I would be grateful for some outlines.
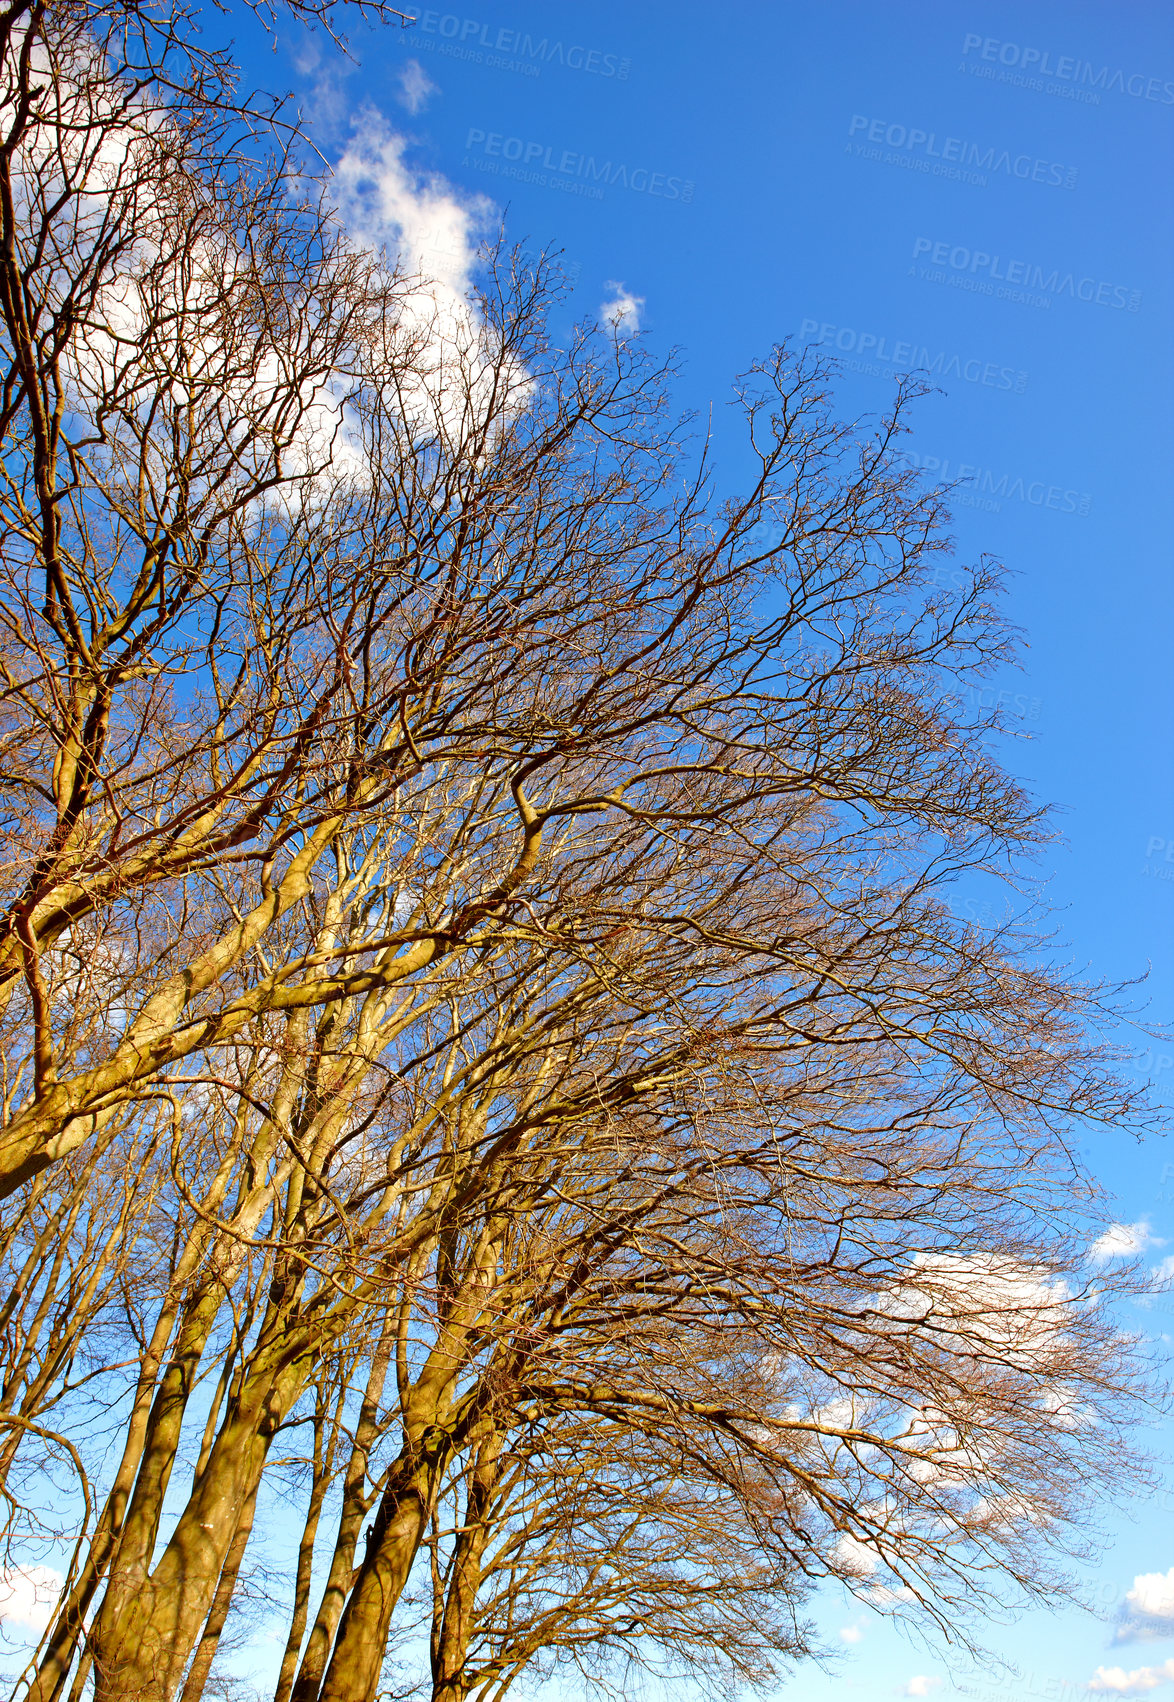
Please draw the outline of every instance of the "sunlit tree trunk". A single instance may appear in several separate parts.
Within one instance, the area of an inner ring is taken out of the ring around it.
[[[211,1608],[183,1686],[180,1702],[200,1702],[230,1609],[240,1570],[251,1533],[256,1509],[258,1483],[246,1503],[226,1558]]]
[[[371,1362],[343,1484],[342,1502],[334,1545],[315,1620],[300,1665],[297,1660],[308,1611],[311,1554],[305,1547],[299,1552],[298,1593],[274,1702],[315,1702],[352,1581],[355,1554],[361,1529],[372,1503],[366,1489],[370,1452],[378,1433],[378,1414],[394,1339],[394,1313],[387,1308]]]
[[[142,1698],[144,1702],[171,1702],[212,1607],[244,1509],[256,1494],[273,1435],[304,1383],[304,1366],[288,1364],[287,1347],[278,1339],[255,1356],[237,1399],[232,1402],[201,1475],[158,1562],[144,1575],[137,1568],[134,1588],[118,1577],[101,1605],[92,1635],[97,1702],[121,1702],[124,1697]]]
[[[366,1551],[341,1619],[337,1640],[319,1692],[321,1702],[373,1702],[378,1690],[393,1615],[427,1531],[433,1500],[449,1451],[448,1439],[442,1434],[430,1436],[403,1454],[391,1471],[367,1540]]]
[[[501,1435],[492,1434],[479,1443],[469,1470],[463,1523],[455,1538],[439,1634],[432,1651],[432,1702],[464,1702],[469,1689],[466,1677],[466,1664],[475,1624],[475,1610],[482,1579],[482,1558],[491,1533],[489,1513],[498,1474],[498,1461],[502,1445]]]

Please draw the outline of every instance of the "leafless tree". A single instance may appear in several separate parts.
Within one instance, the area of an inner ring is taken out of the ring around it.
[[[621,1694],[632,1669],[652,1667],[666,1682],[691,1677],[716,1694],[777,1683],[782,1662],[810,1653],[809,1631],[797,1615],[804,1578],[784,1545],[771,1544],[769,1525],[721,1479],[707,1476],[670,1428],[651,1436],[597,1419],[533,1422],[510,1434],[489,1422],[442,1491],[428,1547],[432,1599],[430,1653],[432,1702],[498,1702],[521,1676],[562,1664]]]
[[[555,276],[488,254],[478,294],[456,306],[341,231],[286,137],[232,93],[222,61],[185,57],[178,25],[127,5],[4,11],[0,216],[5,220],[0,612],[6,813],[2,1177],[10,1376],[2,1395],[13,1542],[40,1516],[24,1486],[66,1460],[82,1494],[74,1565],[25,1687],[36,1701],[192,1702],[215,1681],[259,1512],[279,1483],[303,1499],[277,1702],[373,1702],[404,1591],[443,1549],[442,1683],[506,1682],[541,1650],[624,1645],[618,1595],[582,1595],[592,1542],[613,1534],[667,1650],[694,1663],[704,1624],[745,1678],[793,1645],[803,1580],[830,1576],[952,1628],[966,1604],[1061,1586],[1050,1557],[1082,1535],[1083,1508],[1122,1471],[1130,1360],[1082,1263],[1093,1191],[1070,1153],[1075,1121],[1127,1127],[1137,1113],[1099,1036],[1102,1007],[1024,928],[964,925],[946,901],[959,879],[1007,880],[1049,831],[958,694],[1011,652],[988,562],[936,590],[946,513],[897,453],[913,385],[874,423],[838,420],[821,364],[776,350],[739,388],[754,471],[744,495],[719,502],[641,347],[585,328],[559,347],[545,329]],[[523,1625],[505,1615],[472,1535],[500,1527],[503,1565],[532,1510],[540,1577],[518,1550]],[[744,1613],[757,1590],[782,1604],[777,1634],[749,1638]],[[624,1501],[661,1521],[650,1557],[623,1522]],[[120,1422],[112,1452],[87,1431],[98,1396]],[[705,1566],[686,1601],[677,1545],[694,1539]],[[444,1518],[459,1485],[497,1519]],[[576,1436],[594,1453],[586,1484],[562,1468]]]

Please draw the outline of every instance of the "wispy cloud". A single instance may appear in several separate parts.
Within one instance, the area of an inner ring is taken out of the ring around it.
[[[1112,1224],[1091,1246],[1090,1255],[1095,1262],[1103,1264],[1115,1259],[1135,1257],[1143,1253],[1151,1247],[1164,1245],[1163,1241],[1153,1236],[1148,1219],[1129,1224],[1119,1223]]]
[[[844,1534],[839,1537],[834,1547],[833,1555],[841,1570],[854,1578],[868,1578],[877,1572],[880,1563],[877,1554],[871,1549],[850,1535]]]
[[[1145,1694],[1174,1680],[1174,1658],[1155,1667],[1147,1666],[1127,1671],[1120,1667],[1099,1667],[1087,1686],[1090,1691],[1120,1696],[1133,1696]]]
[[[398,78],[400,90],[396,97],[398,103],[414,116],[423,111],[431,95],[438,92],[438,85],[433,82],[417,60],[409,59]]]
[[[621,281],[609,280],[604,287],[612,294],[600,306],[599,312],[602,323],[614,329],[616,336],[623,338],[631,336],[639,331],[641,315],[645,305],[645,298],[629,291]]]
[[[462,197],[450,182],[436,173],[417,172],[406,161],[407,139],[391,130],[376,109],[366,108],[357,116],[350,139],[333,172],[333,187],[342,218],[354,236],[374,247],[385,246],[407,266],[439,280],[464,301],[475,260],[480,236],[491,211],[491,203],[483,197]]]
[[[931,1695],[942,1686],[943,1680],[937,1676],[917,1674],[911,1677],[901,1689],[900,1694],[909,1697],[918,1697],[923,1698]]]
[[[1139,1640],[1174,1635],[1174,1566],[1167,1573],[1138,1574],[1125,1596],[1120,1621],[1114,1638],[1116,1642]]]
[[[294,68],[302,83],[300,102],[303,115],[318,142],[334,138],[345,130],[355,99],[346,85],[357,69],[357,63],[346,54],[324,52],[320,41],[308,35],[298,41],[293,58]]]
[[[62,1579],[57,1572],[40,1565],[0,1567],[0,1622],[22,1625],[40,1633],[46,1627],[61,1591]]]
[[[482,236],[490,224],[494,208],[487,198],[466,196],[440,174],[415,169],[408,161],[408,139],[392,130],[375,108],[366,108],[357,115],[350,140],[335,167],[331,186],[337,211],[354,239],[399,261],[410,278],[398,300],[395,334],[411,358],[397,395],[406,423],[426,437],[438,432],[449,440],[480,433],[486,408],[507,414],[527,405],[533,381],[518,363],[497,364],[493,335],[476,310],[471,287]]]

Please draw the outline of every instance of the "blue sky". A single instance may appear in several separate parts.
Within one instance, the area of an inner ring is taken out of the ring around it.
[[[626,301],[657,350],[682,350],[681,406],[716,413],[719,466],[736,483],[736,451],[722,436],[731,377],[783,336],[821,342],[844,357],[843,406],[856,411],[881,404],[899,367],[928,360],[944,392],[922,403],[911,447],[925,467],[964,481],[955,510],[960,553],[999,555],[1013,571],[1010,608],[1029,638],[1024,671],[992,682],[1016,704],[1025,734],[1011,760],[1058,807],[1066,839],[1044,867],[1072,961],[1105,978],[1145,975],[1151,1017],[1173,1019],[1174,815],[1171,664],[1172,153],[1174,149],[1174,10],[1154,3],[986,4],[979,0],[702,5],[456,0],[423,10],[414,29],[352,29],[349,65],[320,38],[282,32],[272,53],[241,25],[249,77],[295,89],[328,159],[384,128],[400,196],[417,194],[458,248],[473,230],[472,199],[515,239],[562,248],[575,285],[565,320]],[[803,1669],[784,1689],[795,1702],[964,1694],[976,1702],[1083,1698],[1097,1668],[1113,1668],[1099,1694],[1174,1696],[1174,1626],[1160,1617],[1164,1589],[1174,1610],[1174,1494],[1110,1517],[1111,1546],[1089,1586],[1107,1618],[1041,1611],[987,1631],[992,1648],[1020,1665],[1020,1676],[974,1673],[909,1643],[877,1613],[829,1596],[819,1615],[845,1656],[834,1675]],[[1116,1194],[1119,1217],[1155,1263],[1174,1253],[1174,1144],[1096,1141],[1092,1163]],[[1174,1044],[1136,1036],[1136,1068],[1174,1100]],[[1174,1333],[1174,1297],[1137,1319],[1148,1334]]]

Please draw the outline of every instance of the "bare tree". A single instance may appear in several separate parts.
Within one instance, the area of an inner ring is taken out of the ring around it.
[[[807,1581],[783,1542],[771,1544],[769,1526],[720,1479],[707,1476],[670,1428],[650,1437],[593,1417],[567,1422],[556,1417],[508,1434],[488,1424],[443,1490],[429,1543],[432,1607],[430,1647],[432,1702],[498,1702],[519,1678],[537,1668],[565,1665],[622,1694],[630,1671],[650,1667],[668,1681],[691,1676],[716,1694],[777,1683],[781,1664],[810,1652],[809,1633],[796,1614]]]
[[[767,1671],[771,1649],[747,1632],[747,1602],[829,1574],[952,1625],[967,1602],[1060,1587],[1048,1555],[1081,1533],[1082,1508],[1120,1472],[1129,1359],[1081,1262],[1092,1191],[1068,1151],[1075,1119],[1126,1126],[1136,1113],[1097,1034],[1102,1007],[1024,931],[963,925],[945,899],[962,876],[1005,880],[1048,831],[957,692],[1010,653],[990,563],[934,589],[946,513],[897,453],[913,385],[874,423],[837,419],[823,366],[776,351],[739,389],[755,471],[745,494],[720,503],[669,415],[665,379],[635,346],[584,328],[563,348],[545,330],[555,277],[489,254],[477,295],[455,307],[348,237],[214,62],[187,59],[152,10],[7,10],[0,213],[6,223],[0,644],[7,821],[1,1181],[9,1195],[12,1358],[10,1485],[51,1445],[87,1485],[75,1565],[29,1677],[29,1697],[192,1702],[214,1677],[264,1497],[291,1470],[282,1439],[310,1435],[278,1702],[373,1702],[396,1613],[458,1483],[474,1498],[450,1544],[438,1670],[450,1693],[472,1666],[502,1684],[540,1650],[620,1647],[619,1586],[583,1594],[592,1548],[615,1536],[655,1637],[693,1663],[706,1626],[743,1675]],[[484,1604],[490,1503],[507,1547],[531,1515],[540,1572]],[[124,1417],[111,1464],[85,1432],[91,1387]],[[654,1508],[660,1534],[645,1573],[624,1504]],[[588,1485],[553,1467],[577,1435],[600,1452]],[[705,1557],[704,1577],[681,1581],[686,1530]]]
[[[0,1187],[9,1190],[99,1132],[140,1085],[217,1034],[224,1041],[283,990],[224,999],[224,980],[307,890],[308,872],[342,821],[394,788],[403,670],[391,657],[406,637],[396,610],[415,575],[386,561],[332,575],[326,559],[350,554],[364,498],[353,482],[331,503],[321,482],[334,461],[348,399],[365,376],[383,387],[418,367],[395,281],[376,260],[349,249],[320,207],[291,198],[293,164],[257,139],[252,104],[235,101],[224,60],[192,51],[182,13],[121,3],[53,8],[13,3],[0,16],[5,131],[0,147],[0,209],[4,237],[3,528],[7,893],[0,975],[31,1060],[0,1141]],[[47,959],[85,924],[122,953],[128,1005],[118,1028],[79,1051],[46,993]],[[368,677],[356,703],[352,669],[365,654]],[[234,868],[226,912],[216,872]]]

